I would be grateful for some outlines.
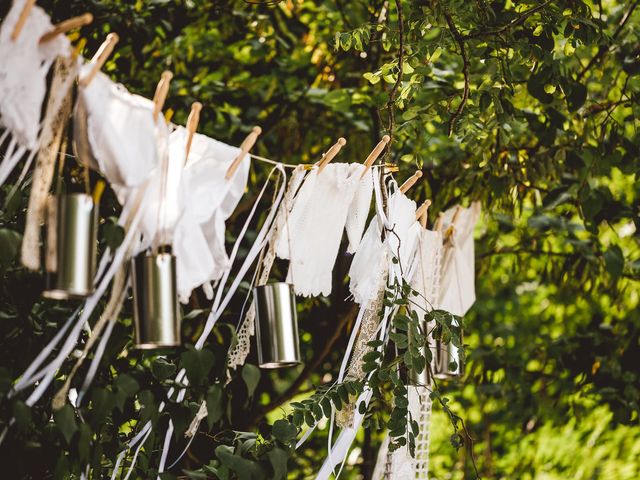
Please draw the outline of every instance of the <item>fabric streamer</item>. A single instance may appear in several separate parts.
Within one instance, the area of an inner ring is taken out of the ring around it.
[[[80,125],[87,124],[84,131],[76,129],[75,133],[76,141],[88,147],[81,150],[90,152],[92,158],[78,158],[89,166],[98,170],[108,181],[116,193],[121,204],[125,203],[127,195],[148,180],[152,172],[160,166],[159,142],[153,140],[166,134],[157,130],[169,128],[162,118],[157,123],[153,117],[154,103],[149,99],[129,93],[125,87],[112,81],[103,72],[98,72],[89,84],[78,89],[78,97],[74,113],[74,122]],[[82,66],[79,75],[81,80],[93,69],[90,63]]]
[[[394,257],[399,258],[399,263],[388,262],[387,267],[389,274],[388,283],[393,282],[401,277],[410,278],[414,270],[408,268],[412,261],[419,232],[415,216],[416,207],[414,202],[410,200],[401,192],[397,189],[397,185],[394,181],[391,185],[391,192],[388,196],[388,218],[381,210],[380,189],[376,187],[376,202],[378,215],[386,233],[384,244],[389,254],[390,259]],[[333,415],[330,423],[329,444],[329,454],[315,479],[328,479],[331,474],[339,476],[350,448],[365,416],[352,407],[347,409],[345,413],[340,415],[339,423],[342,428],[335,442],[331,445],[331,440],[333,428]],[[393,316],[398,307],[384,307],[384,313],[377,330],[377,338],[385,343],[389,330],[388,322]],[[367,407],[371,397],[371,390],[366,388],[356,401],[354,405],[359,405],[362,401]],[[352,352],[347,351],[338,380],[342,381],[348,357]],[[363,329],[361,324],[359,330],[368,335],[373,326]],[[354,363],[351,367],[352,372],[359,372],[358,363]],[[351,336],[355,337],[358,333],[355,326]],[[376,322],[376,317],[372,316],[369,321]],[[334,468],[341,465],[337,473]],[[380,290],[384,296],[384,287]],[[349,341],[350,346],[356,342]],[[381,295],[379,290],[376,295]]]

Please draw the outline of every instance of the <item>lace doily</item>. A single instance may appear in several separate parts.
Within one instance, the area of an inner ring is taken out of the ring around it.
[[[366,309],[362,319],[359,332],[354,346],[353,351],[345,377],[345,380],[360,380],[364,379],[365,375],[363,368],[364,363],[363,358],[371,349],[367,342],[374,340],[377,332],[380,321],[380,309],[382,308],[386,282],[384,274],[378,286],[378,294]],[[350,401],[349,403],[345,404],[341,410],[336,413],[336,424],[342,428],[351,427],[353,422],[353,416],[356,406],[354,401]]]

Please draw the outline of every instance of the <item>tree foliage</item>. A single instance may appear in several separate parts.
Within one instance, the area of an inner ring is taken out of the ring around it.
[[[478,302],[465,320],[468,364],[463,381],[441,386],[452,410],[466,419],[459,451],[439,440],[452,434],[451,425],[436,423],[433,470],[438,479],[453,469],[455,479],[474,473],[472,458],[484,478],[532,478],[537,474],[568,478],[637,478],[640,467],[632,454],[640,443],[638,426],[640,330],[638,282],[640,275],[639,95],[640,91],[640,2],[561,0],[493,1],[434,0],[306,1],[261,2],[46,0],[38,2],[59,20],[90,10],[95,22],[81,31],[90,57],[107,33],[115,30],[122,40],[104,70],[132,91],[151,97],[163,69],[175,72],[167,104],[176,123],[184,123],[192,101],[204,103],[199,131],[237,145],[255,124],[264,128],[255,153],[289,163],[312,162],[342,135],[349,141],[336,161],[362,161],[385,132],[393,138],[384,160],[398,164],[400,181],[420,167],[425,177],[410,193],[417,200],[432,199],[431,216],[458,202],[481,201],[485,212],[476,236]],[[118,452],[148,419],[156,426],[137,459],[135,476],[154,477],[169,412],[174,420],[176,448],[170,461],[187,445],[183,433],[204,397],[210,413],[185,457],[162,478],[185,475],[195,478],[283,478],[287,471],[296,479],[315,472],[326,451],[326,430],[321,429],[294,455],[296,415],[320,417],[312,401],[334,380],[356,312],[346,299],[349,256],[338,257],[332,296],[302,302],[299,314],[305,367],[269,374],[245,365],[226,387],[225,356],[242,308],[243,294],[233,301],[202,352],[191,347],[202,326],[208,304],[204,296],[194,295],[182,325],[186,348],[155,356],[132,349],[131,304],[127,301],[85,403],[77,412],[69,405],[53,414],[50,401],[73,364],[69,361],[41,403],[28,408],[25,395],[6,398],[12,383],[77,306],[41,299],[42,278],[21,268],[17,261],[29,184],[12,197],[4,195],[0,229],[1,308],[0,403],[2,426],[16,418],[0,449],[7,478],[75,478],[90,464],[97,478],[110,472]],[[345,473],[346,478],[370,477],[380,436],[373,422],[358,438],[360,452]],[[250,189],[228,225],[229,241],[234,240],[268,170],[258,162],[252,166]],[[119,244],[122,235],[113,222],[117,204],[111,194],[101,207],[100,246]],[[191,385],[184,402],[170,402],[164,413],[156,413],[179,368],[185,368]],[[549,449],[560,435],[575,450]],[[596,442],[601,469],[591,463],[590,441]],[[392,410],[379,404],[381,422],[387,422]],[[278,265],[273,276],[285,274]]]

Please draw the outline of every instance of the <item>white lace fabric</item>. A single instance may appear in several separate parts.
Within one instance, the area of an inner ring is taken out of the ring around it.
[[[330,295],[332,287],[332,272],[338,253],[342,236],[353,201],[360,189],[372,188],[371,176],[365,176],[364,181],[359,180],[365,167],[361,164],[337,164],[330,164],[320,173],[314,171],[307,176],[299,191],[288,219],[288,241],[282,237],[277,248],[277,255],[281,258],[289,258],[290,262],[289,280],[293,282],[296,293],[305,296]],[[359,241],[364,225],[363,216],[359,213],[353,215],[349,230],[353,243]],[[361,199],[367,195],[359,193],[354,208],[360,212],[366,202]]]
[[[52,24],[48,15],[39,6],[33,6],[17,39],[12,41],[11,36],[26,0],[14,0],[12,5],[0,28],[0,125],[8,129],[18,144],[32,150],[37,149],[41,111],[46,92],[46,77],[53,62],[59,56],[70,56],[70,44],[65,35],[57,35],[53,40],[40,44],[40,37],[52,29]]]
[[[77,73],[77,63],[70,57],[59,57],[55,64],[41,136],[36,165],[33,174],[21,251],[21,259],[24,266],[37,271],[40,267],[40,231],[45,219],[46,208],[54,173],[55,164],[72,108],[71,89]],[[56,228],[50,228],[47,233],[51,239],[55,234]],[[47,259],[53,260],[54,257],[47,255]],[[49,241],[46,248],[51,248]]]

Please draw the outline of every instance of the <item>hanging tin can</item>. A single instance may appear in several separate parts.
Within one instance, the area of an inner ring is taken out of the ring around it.
[[[137,348],[148,349],[179,346],[181,344],[180,325],[181,321],[177,294],[176,271],[176,258],[170,253],[160,253],[142,252],[133,259],[133,283],[134,313],[135,342]]]
[[[449,379],[460,376],[464,374],[464,365],[460,357],[458,348],[451,343],[445,344],[437,340],[433,356],[432,368],[434,377],[438,379]],[[451,367],[455,365],[455,369]]]
[[[254,287],[254,297],[256,308],[256,333],[259,364],[261,368],[281,368],[293,366],[301,363],[297,319],[296,300],[292,285],[284,282],[280,282]]]
[[[91,197],[83,193],[72,193],[52,197],[48,205],[47,234],[45,245],[45,289],[42,296],[54,299],[85,298],[93,292],[96,267],[97,243],[97,209]]]

